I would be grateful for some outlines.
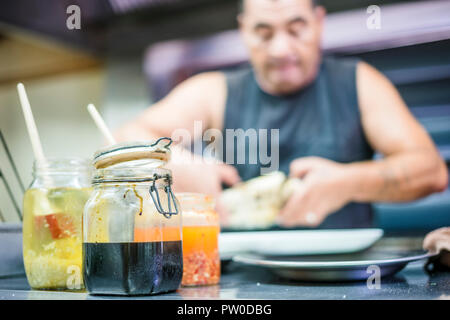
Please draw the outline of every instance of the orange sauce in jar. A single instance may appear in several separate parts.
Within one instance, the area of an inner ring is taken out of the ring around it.
[[[183,250],[183,271],[182,286],[208,285],[217,284],[220,279],[220,259],[218,251],[218,237],[220,230],[219,226],[183,226],[183,240],[182,244]]]
[[[220,259],[218,247],[218,239],[220,231],[219,218],[218,214],[214,211],[215,204],[214,199],[207,195],[187,193],[176,194],[176,196],[181,206],[183,227],[182,232],[183,264],[183,269],[182,286],[192,286],[211,285],[218,284],[220,280]]]

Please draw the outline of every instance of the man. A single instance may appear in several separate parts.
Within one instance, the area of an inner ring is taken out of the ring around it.
[[[179,85],[165,98],[144,112],[134,121],[121,128],[115,136],[120,140],[150,139],[162,136],[170,136],[175,129],[184,128],[194,135],[194,121],[201,121],[203,129],[214,128],[222,131],[226,129],[251,128],[279,129],[279,141],[280,169],[294,177],[303,178],[303,184],[290,198],[279,214],[278,224],[286,227],[313,226],[343,228],[371,226],[372,213],[370,203],[380,201],[396,202],[413,200],[446,189],[448,181],[447,169],[427,133],[411,114],[394,86],[378,71],[366,63],[352,59],[322,59],[320,47],[325,9],[311,0],[244,0],[242,11],[238,18],[243,39],[249,51],[251,67],[234,72],[209,72],[192,77]],[[171,165],[177,190],[186,190],[216,194],[220,193],[223,184],[231,185],[259,174],[258,168],[249,164],[232,166],[223,164]],[[374,150],[384,155],[384,159],[372,161]],[[183,157],[176,149],[174,157]]]

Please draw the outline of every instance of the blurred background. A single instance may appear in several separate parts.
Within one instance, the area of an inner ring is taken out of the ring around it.
[[[16,90],[16,82],[23,82],[27,90],[45,152],[48,157],[77,156],[88,158],[102,145],[102,139],[86,110],[87,103],[94,103],[113,129],[168,93],[177,83],[196,73],[208,70],[233,68],[247,62],[247,55],[239,37],[236,18],[238,7],[237,0],[5,0],[0,3],[0,128],[20,177],[19,181],[2,145],[0,153],[0,210],[6,221],[18,221],[17,210],[21,210],[23,193],[21,184],[27,187],[32,179],[31,172],[33,156]],[[323,47],[325,53],[341,56],[357,56],[374,65],[392,80],[413,112],[432,136],[448,166],[450,154],[450,0],[409,1],[393,0],[321,0],[328,12]],[[450,224],[450,190],[416,202],[405,204],[376,204],[376,225],[388,231],[425,231]],[[381,30],[369,30],[366,26],[369,5],[381,6]],[[70,14],[65,10],[72,5],[80,7],[81,21],[80,29],[69,29],[66,24]]]

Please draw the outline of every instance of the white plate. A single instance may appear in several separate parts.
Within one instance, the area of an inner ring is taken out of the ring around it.
[[[360,251],[369,247],[383,236],[383,229],[341,229],[339,230],[306,230],[282,231],[231,232],[227,233],[221,233],[219,237],[219,249],[222,260],[231,259],[232,256],[241,253],[256,253],[270,255],[303,255],[326,254],[348,253]]]

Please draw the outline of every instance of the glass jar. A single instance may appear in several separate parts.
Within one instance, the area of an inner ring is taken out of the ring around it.
[[[155,162],[154,144],[121,144],[97,153],[94,159],[95,172],[93,179],[93,192],[85,207],[83,222],[83,268],[86,287],[91,294],[130,295],[145,295],[172,291],[177,289],[181,282],[183,266],[182,253],[181,214],[178,214],[178,203],[171,190],[171,172],[161,167],[164,162],[160,159]]]
[[[23,223],[23,254],[27,280],[32,289],[75,290],[83,289],[82,270],[82,242],[81,237],[83,208],[91,192],[90,183],[90,170],[87,161],[79,159],[49,159],[44,163],[35,163],[33,170],[33,180],[31,185],[25,193],[23,207],[24,216]]]
[[[183,216],[183,271],[182,286],[213,285],[219,283],[220,277],[220,260],[218,248],[218,238],[220,231],[219,217],[215,209],[215,202],[213,197],[207,195],[192,193],[177,193],[177,198],[180,203]]]

